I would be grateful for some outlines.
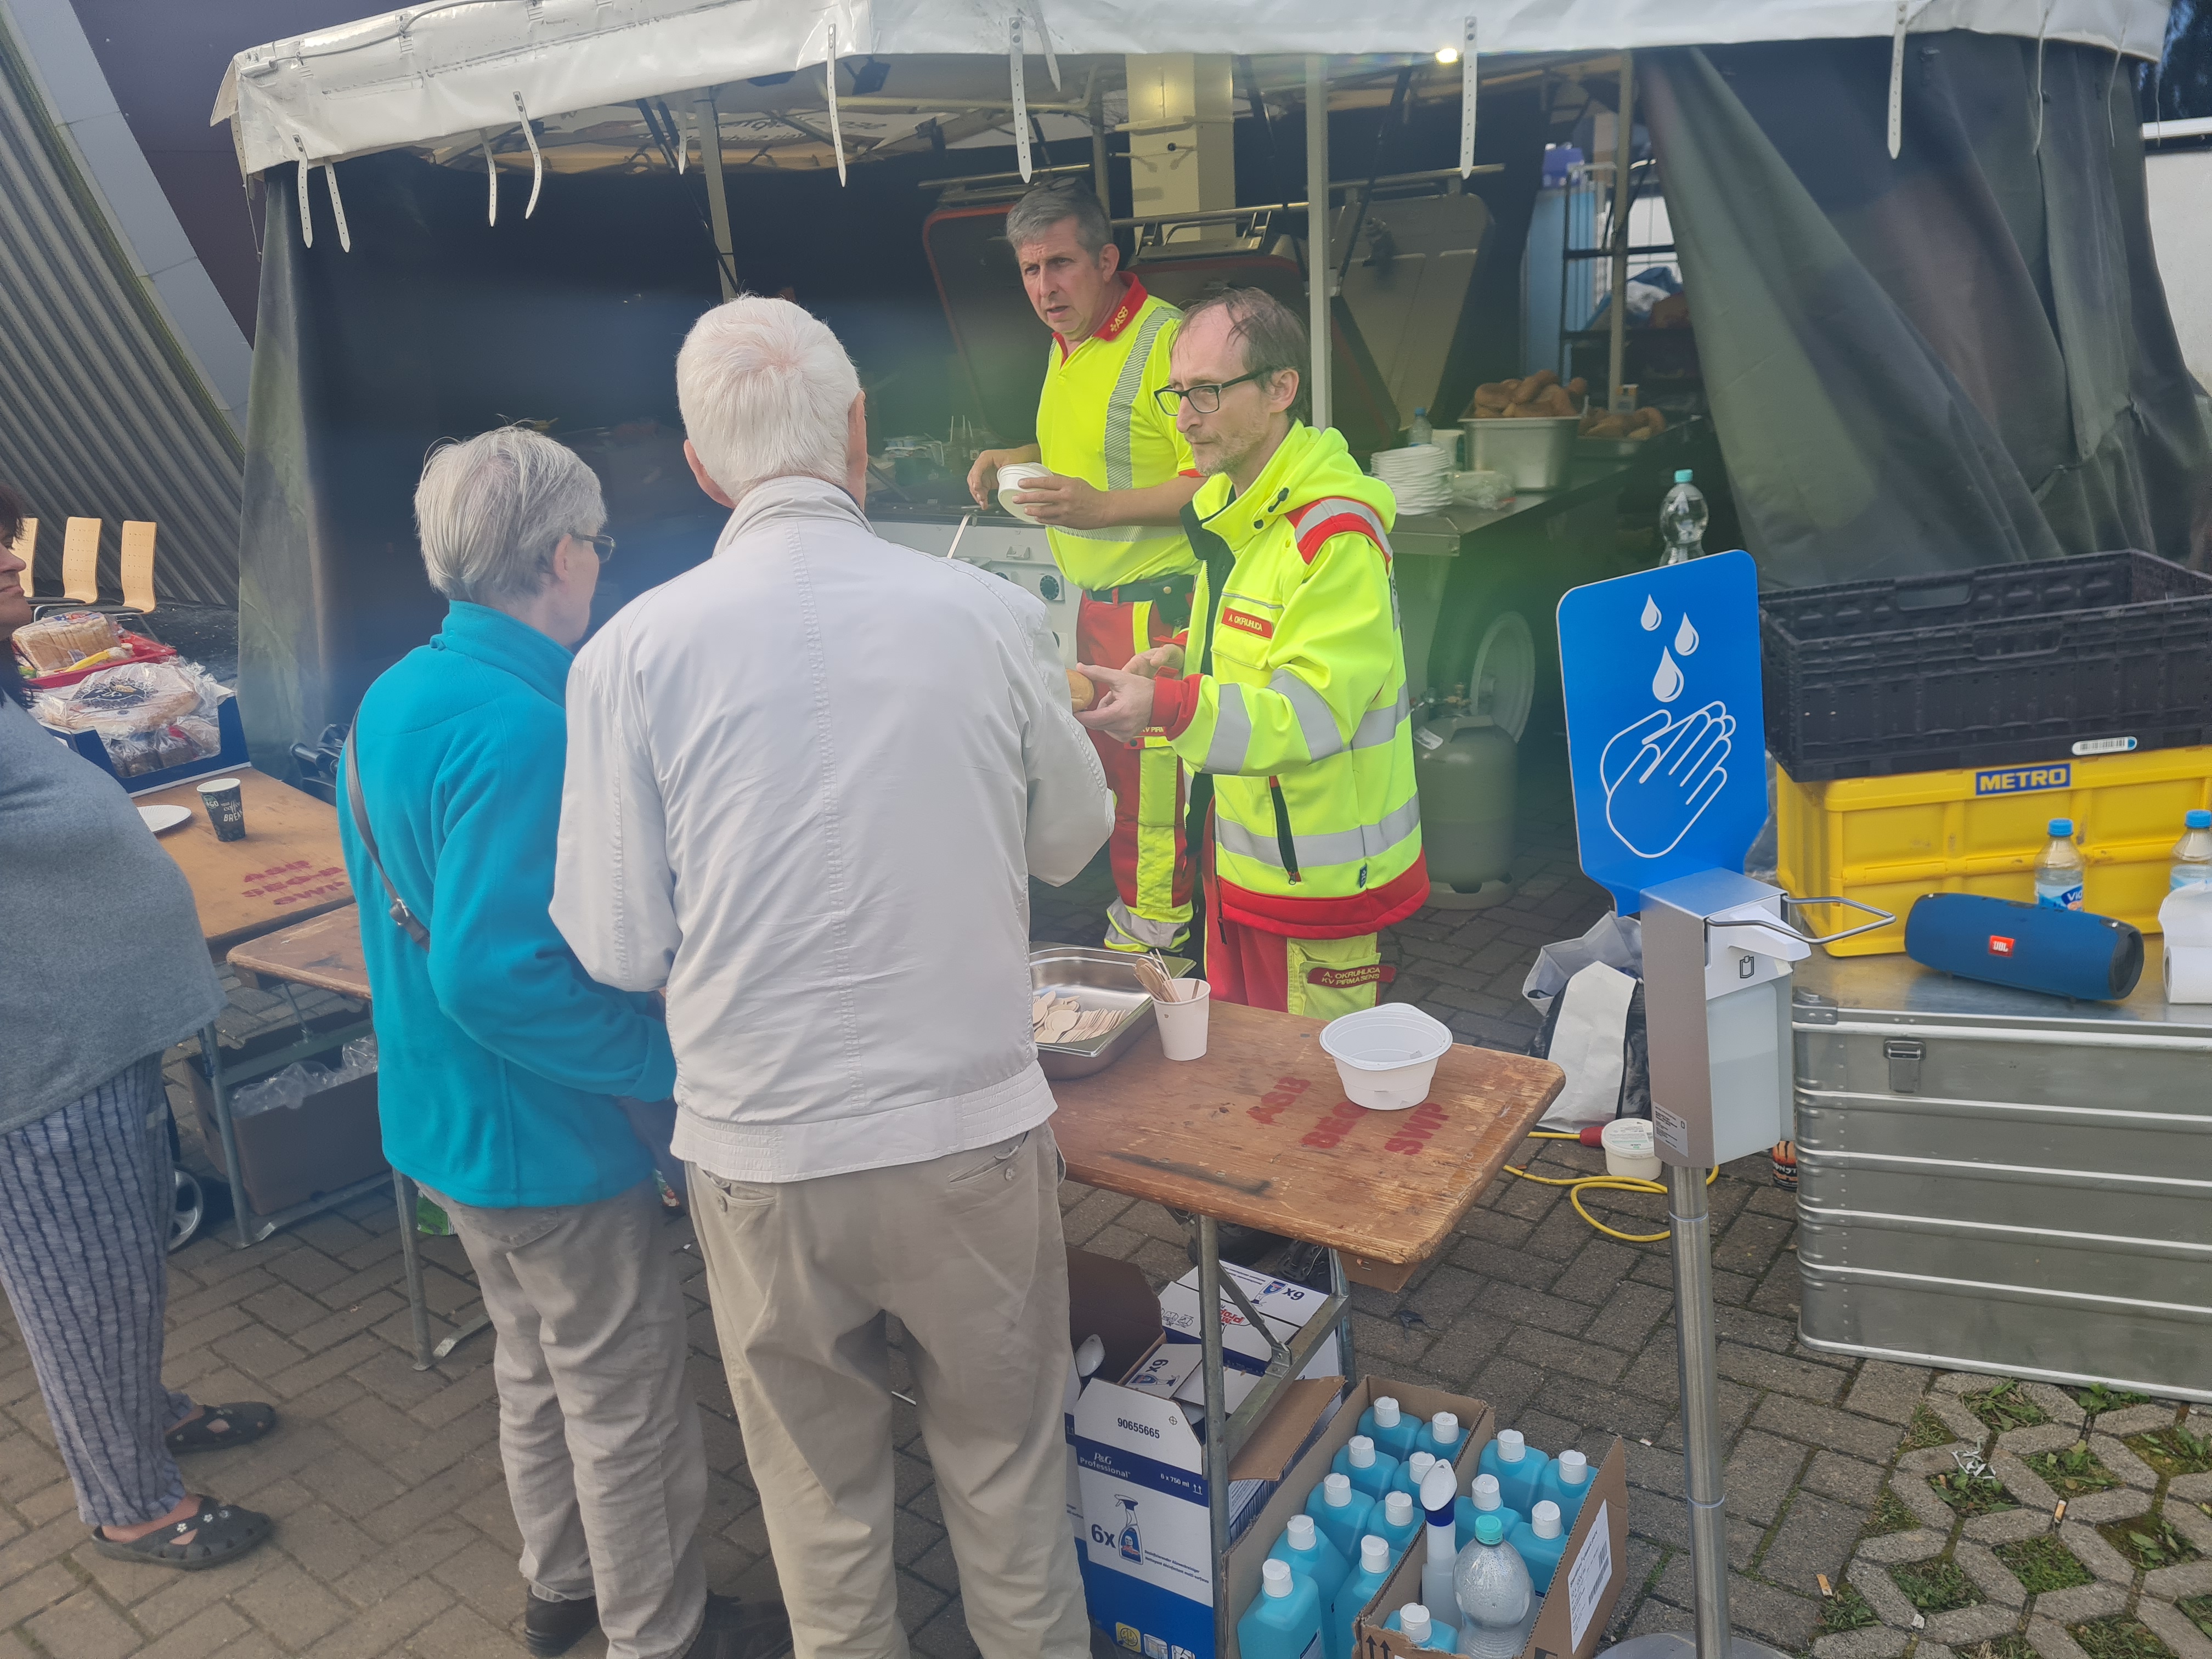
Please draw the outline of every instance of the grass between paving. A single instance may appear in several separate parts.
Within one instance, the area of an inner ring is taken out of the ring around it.
[[[1873,1513],[1863,1530],[1863,1536],[1874,1536],[1915,1529],[1921,1524],[1917,1516],[1898,1497],[1886,1481],[1879,1492]]]
[[[1997,1547],[1994,1552],[2032,1595],[2090,1583],[2094,1576],[2054,1534],[2047,1534]]]
[[[2093,1416],[2106,1412],[2148,1402],[2149,1397],[2142,1394],[2110,1389],[2100,1382],[2087,1388],[2071,1390],[2073,1397],[2084,1411]]]
[[[2021,1382],[2008,1379],[1990,1389],[1964,1395],[1960,1402],[1991,1431],[2000,1433],[2020,1428],[2039,1425],[2048,1420],[2046,1415],[2026,1393]]]
[[[2038,1659],[2033,1648],[2026,1638],[2015,1632],[2008,1632],[1972,1647],[1963,1647],[1956,1650],[1961,1659]]]
[[[2212,1594],[2182,1600],[2177,1603],[2178,1608],[2187,1617],[2209,1638],[2212,1638]]]
[[[2172,1659],[2172,1650],[2146,1625],[2124,1615],[2113,1615],[2069,1626],[2069,1633],[2090,1659]]]
[[[1971,1475],[1962,1469],[1955,1469],[1929,1476],[1929,1485],[1955,1513],[1967,1518],[2019,1508],[2018,1502],[1994,1475]]]
[[[2198,1559],[2202,1552],[2164,1520],[2148,1515],[2100,1525],[2097,1531],[2136,1567],[2154,1570]]]
[[[1908,1451],[1928,1449],[1949,1443],[1958,1437],[1928,1407],[1922,1406],[1915,1410],[1900,1450]]]
[[[2067,1447],[2029,1455],[2023,1461],[2064,1499],[2118,1487],[2122,1483],[2091,1451],[2086,1440],[2080,1440]]]
[[[2184,1424],[2128,1437],[2124,1443],[2159,1474],[2166,1477],[2212,1471],[2212,1434],[2197,1435]]]
[[[1823,1603],[1818,1633],[1823,1635],[1834,1634],[1871,1626],[1878,1622],[1877,1614],[1858,1589],[1847,1581],[1838,1585],[1834,1595]]]
[[[1893,1581],[1917,1612],[1932,1614],[1978,1604],[1986,1599],[1969,1577],[1953,1561],[1939,1559],[1904,1565],[1889,1569]]]

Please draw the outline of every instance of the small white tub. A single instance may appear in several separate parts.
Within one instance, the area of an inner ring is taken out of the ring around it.
[[[1654,1127],[1651,1120],[1637,1117],[1622,1117],[1606,1123],[1601,1137],[1608,1176],[1648,1181],[1660,1180],[1663,1165],[1656,1154]]]
[[[1026,488],[1034,481],[1053,476],[1050,468],[1036,463],[1015,463],[1002,465],[997,470],[996,494],[1000,507],[1013,516],[1032,524],[1039,522],[1013,500],[1016,493]]]
[[[1321,1047],[1334,1060],[1347,1098],[1355,1104],[1378,1111],[1411,1109],[1427,1098],[1437,1062],[1455,1042],[1449,1027],[1417,1008],[1405,1004],[1386,1004],[1342,1017],[1325,1025],[1320,1036]]]

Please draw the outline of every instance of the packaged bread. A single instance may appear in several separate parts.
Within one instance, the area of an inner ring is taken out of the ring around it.
[[[50,728],[67,732],[94,730],[107,736],[158,733],[183,716],[198,714],[225,693],[203,673],[173,662],[129,663],[100,671],[63,690],[40,695],[32,710],[35,717]]]
[[[122,642],[119,633],[110,617],[99,612],[75,611],[43,618],[18,629],[13,638],[16,648],[34,677],[66,671],[84,659],[116,648]]]
[[[1070,669],[1066,673],[1072,708],[1074,712],[1083,712],[1091,708],[1096,701],[1096,690],[1093,683],[1086,677]]]

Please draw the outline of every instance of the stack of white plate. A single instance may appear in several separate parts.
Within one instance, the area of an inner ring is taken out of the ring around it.
[[[1418,445],[1397,449],[1376,452],[1372,458],[1372,474],[1390,487],[1401,514],[1435,512],[1451,503],[1451,453],[1438,445]]]

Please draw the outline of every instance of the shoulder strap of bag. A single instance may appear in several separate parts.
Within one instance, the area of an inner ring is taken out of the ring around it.
[[[430,943],[429,931],[400,897],[384,867],[377,844],[369,823],[356,760],[358,731],[355,728],[343,744],[343,770],[351,816],[367,854],[389,902],[389,913],[396,925],[419,947],[427,952]]]

